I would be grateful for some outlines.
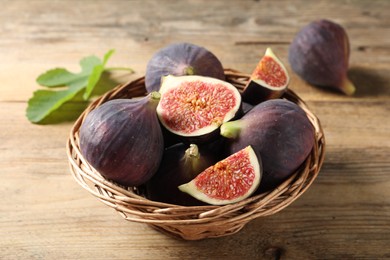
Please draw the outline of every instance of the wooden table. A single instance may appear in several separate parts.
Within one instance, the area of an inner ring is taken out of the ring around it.
[[[45,0],[17,1],[1,1],[0,18],[0,117],[3,121],[0,125],[0,259],[281,259],[390,259],[390,3],[386,0],[326,1],[252,1],[248,0],[186,1],[53,1]],[[292,73],[290,87],[302,97],[321,120],[327,140],[326,158],[319,176],[307,192],[291,205],[279,213],[252,221],[237,234],[222,238],[188,242],[170,238],[142,224],[129,222],[80,187],[70,175],[65,147],[66,140],[73,122],[47,125],[31,124],[25,117],[27,101],[39,87],[35,80],[39,74],[53,67],[65,67],[77,72],[79,58],[93,54],[102,57],[106,51],[113,48],[117,51],[109,62],[110,66],[129,66],[137,72],[132,75],[118,73],[115,78],[121,82],[138,78],[144,74],[147,61],[156,50],[172,42],[187,41],[206,47],[217,55],[225,66],[250,73],[267,47],[271,46],[290,70],[287,58],[289,44],[297,31],[307,23],[318,18],[327,18],[339,23],[347,29],[351,42],[350,77],[357,87],[357,94],[350,97],[312,87]]]

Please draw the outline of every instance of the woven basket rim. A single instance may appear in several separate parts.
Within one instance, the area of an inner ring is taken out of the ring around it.
[[[90,104],[76,121],[71,129],[66,147],[71,173],[77,183],[108,206],[114,209],[127,220],[148,224],[164,233],[189,240],[223,236],[238,232],[246,223],[256,218],[275,214],[289,205],[304,193],[310,186],[318,175],[324,160],[325,150],[325,137],[320,121],[301,98],[292,89],[287,89],[283,97],[299,105],[305,112],[315,130],[315,140],[313,149],[300,168],[288,179],[273,190],[250,197],[237,203],[220,206],[209,205],[199,206],[184,206],[152,201],[138,194],[139,190],[137,187],[123,187],[105,179],[89,164],[80,152],[78,131],[85,117],[91,110],[109,100],[123,97],[128,98],[136,97],[145,95],[144,76],[126,83],[119,85]],[[245,86],[249,75],[233,69],[225,69],[226,80],[236,86],[240,92]]]

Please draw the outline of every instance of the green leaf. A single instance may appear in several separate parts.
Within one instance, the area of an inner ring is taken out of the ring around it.
[[[83,80],[87,81],[90,75],[97,66],[101,66],[102,64],[101,60],[95,56],[88,56],[90,57],[83,58],[80,62],[81,72],[77,73],[73,73],[63,68],[58,68],[50,70],[40,75],[37,79],[37,83],[43,86],[50,87],[60,87],[69,85],[76,81]]]
[[[89,104],[89,102],[84,100],[82,96],[83,92],[84,91],[80,91],[72,98],[61,105],[56,109],[51,112],[41,120],[37,123],[42,125],[53,124],[57,124],[63,122],[67,122],[76,120],[82,112],[86,109]]]
[[[114,50],[109,50],[105,55],[104,54],[103,63],[96,66],[94,68],[89,78],[83,98],[86,100],[89,98],[94,88],[98,82],[104,70],[106,64],[108,60],[114,52]]]
[[[37,83],[44,87],[51,88],[50,90],[37,90],[29,100],[26,115],[29,120],[34,123],[58,122],[62,119],[71,118],[75,112],[79,111],[86,103],[92,94],[96,94],[109,89],[107,85],[109,83],[111,88],[118,84],[113,81],[109,81],[104,79],[108,75],[105,67],[108,60],[115,51],[110,49],[104,56],[102,60],[95,56],[89,56],[80,60],[81,71],[77,73],[71,72],[64,68],[55,68],[47,71],[38,76]],[[133,71],[128,68],[121,68],[132,73]],[[59,91],[52,88],[58,88],[62,87]],[[70,108],[71,112],[64,110]],[[103,86],[98,87],[99,84]]]
[[[76,96],[78,92],[82,90],[85,86],[85,82],[82,78],[81,80],[73,82],[69,88],[65,90],[56,91],[50,90],[38,90],[33,93],[33,97],[29,99],[28,104],[26,115],[29,120],[34,123],[38,123],[41,121],[51,113],[57,109],[62,105]]]
[[[80,65],[82,69],[82,70],[80,74],[82,74],[84,73],[88,75],[93,71],[94,67],[102,64],[102,62],[98,57],[94,56],[89,56],[84,58],[80,61]]]
[[[50,87],[61,87],[65,85],[74,80],[76,76],[72,73],[63,68],[56,68],[51,70],[50,70],[40,75],[37,79],[37,83],[43,86]]]

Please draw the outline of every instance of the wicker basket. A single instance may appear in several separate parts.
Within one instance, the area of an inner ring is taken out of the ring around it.
[[[81,124],[85,116],[94,108],[111,99],[124,98],[130,98],[145,95],[144,77],[117,87],[92,103],[77,120],[71,130],[69,139],[67,143],[67,153],[69,160],[71,172],[78,183],[105,204],[113,208],[127,220],[135,222],[145,223],[166,234],[187,240],[193,240],[230,235],[239,231],[251,220],[276,213],[286,207],[298,198],[312,183],[318,174],[324,159],[325,140],[323,131],[317,117],[310,111],[306,105],[292,90],[288,90],[283,97],[299,105],[304,110],[315,129],[315,144],[309,156],[298,170],[287,180],[272,191],[253,196],[234,204],[219,206],[195,206],[187,207],[151,201],[142,196],[142,189],[135,187],[123,187],[106,180],[88,164],[80,152],[78,133]],[[241,91],[250,76],[230,69],[225,69],[226,79]]]

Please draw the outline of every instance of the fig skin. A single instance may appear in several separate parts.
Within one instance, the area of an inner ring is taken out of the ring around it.
[[[80,128],[80,146],[81,152],[87,161],[103,176],[107,179],[125,186],[137,186],[143,184],[153,176],[158,168],[163,155],[164,145],[163,136],[155,110],[159,101],[160,95],[158,92],[154,92],[140,99],[121,99],[111,100],[92,110],[86,117]]]
[[[294,103],[283,99],[273,99],[258,104],[239,120],[228,122],[221,126],[221,135],[229,138],[226,148],[228,153],[232,154],[249,145],[252,146],[257,155],[261,157],[263,168],[263,175],[258,192],[262,192],[274,188],[295,172],[308,156],[314,144],[315,136],[314,129],[303,109]]]
[[[205,48],[191,43],[181,42],[171,44],[157,51],[148,62],[145,75],[145,87],[148,92],[159,91],[161,83],[161,77],[169,75],[179,76],[190,75],[195,75],[206,76],[223,80],[225,80],[225,76],[223,66],[217,57],[211,52]]]
[[[242,102],[242,113],[240,117],[241,117],[251,110],[254,106],[246,102]],[[236,118],[232,120],[238,119],[239,118]]]
[[[289,48],[289,62],[293,71],[310,84],[316,86],[340,91],[347,95],[353,95],[355,91],[355,87],[348,77],[347,74],[349,64],[350,48],[349,38],[343,27],[338,24],[328,20],[319,20],[312,22],[301,29],[294,38]]]
[[[219,160],[218,154],[210,150],[208,146],[198,146],[194,144],[189,145],[181,143],[167,148],[164,153],[161,165],[158,171],[146,184],[147,194],[148,199],[156,201],[178,205],[189,206],[193,206],[204,205],[204,203],[183,192],[178,189],[178,186],[188,182],[195,178],[200,173],[207,168],[215,163]]]

